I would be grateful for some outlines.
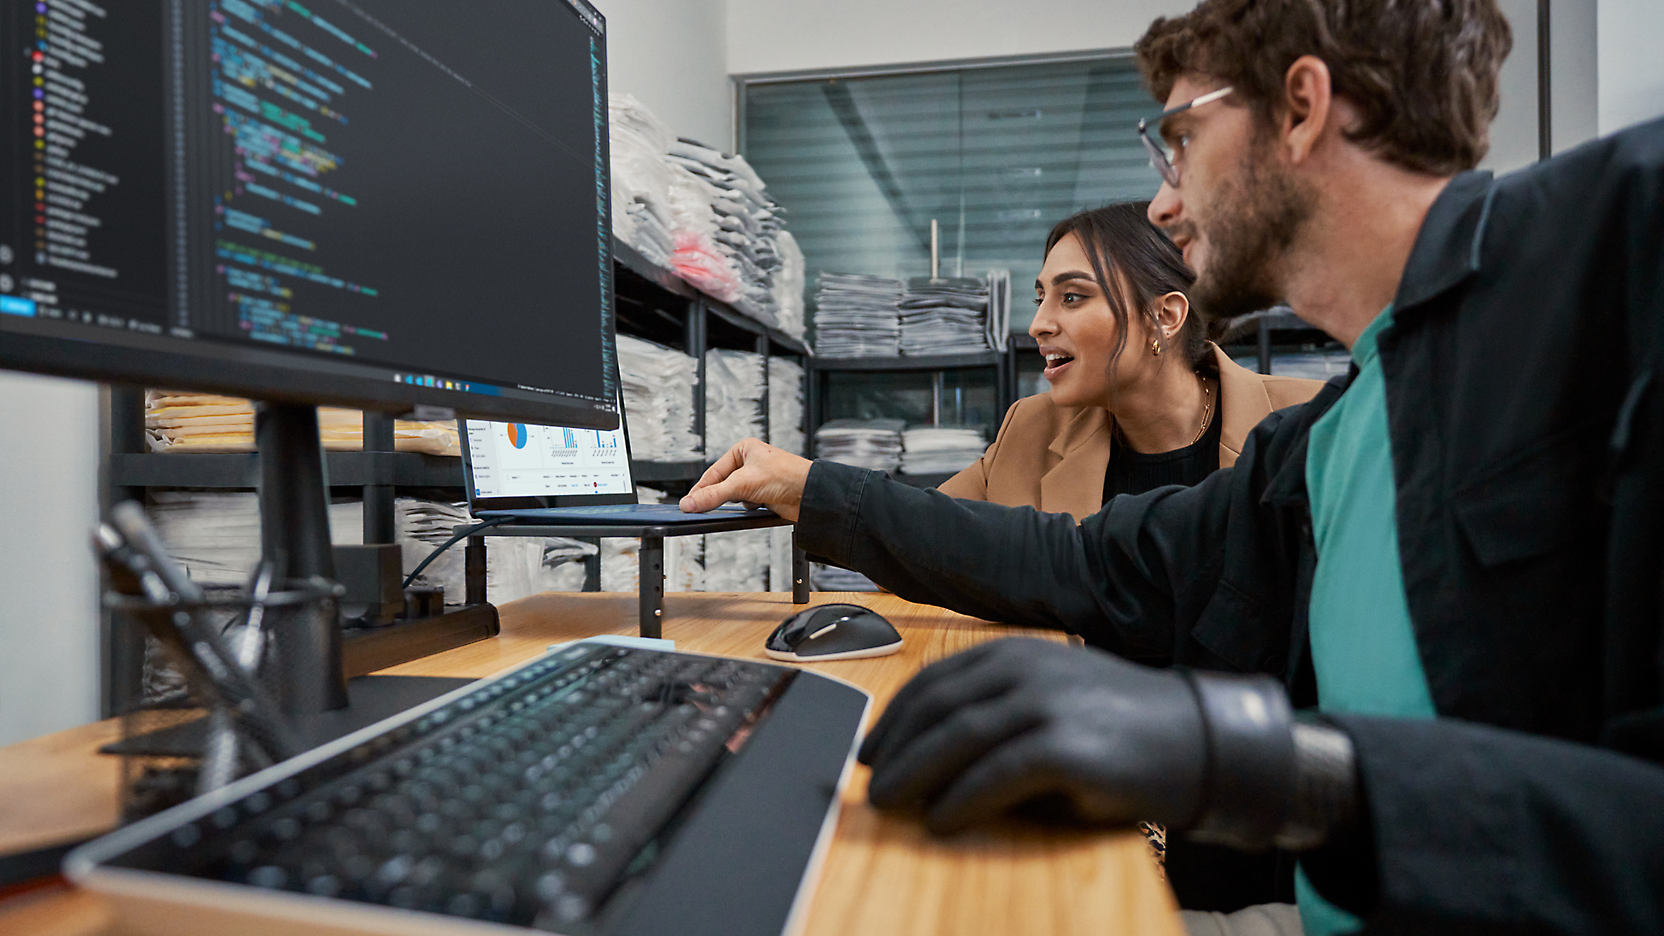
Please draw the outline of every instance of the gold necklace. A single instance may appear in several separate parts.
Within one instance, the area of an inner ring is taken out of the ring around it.
[[[1205,434],[1210,424],[1213,411],[1213,399],[1211,395],[1211,387],[1206,377],[1198,375],[1204,392],[1204,411],[1202,415],[1200,428],[1197,435],[1191,444],[1193,445],[1200,441]]]
[[[1211,395],[1211,387],[1207,378],[1198,373],[1198,377],[1204,391],[1204,408],[1198,433],[1189,445],[1193,445],[1200,441],[1210,425],[1213,412],[1213,399]],[[1111,413],[1111,431],[1114,438],[1126,445],[1126,440],[1119,426],[1119,422]]]

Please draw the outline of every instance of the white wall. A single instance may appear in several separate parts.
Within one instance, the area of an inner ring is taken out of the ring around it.
[[[1046,53],[1131,46],[1156,16],[1183,13],[1194,6],[1194,0],[1030,0],[1022,4],[1005,0],[839,0],[832,2],[765,0],[728,0],[728,69],[736,74]]]
[[[1194,0],[1031,0],[1017,8],[1008,0],[842,0],[836,3],[781,2],[777,0],[727,0],[727,70],[739,74],[866,66],[1130,47],[1157,16],[1183,14],[1195,6]],[[1483,167],[1503,171],[1527,165],[1537,158],[1536,0],[1499,0],[1514,29],[1514,50],[1503,67],[1501,111],[1492,129],[1492,150]],[[1593,65],[1595,0],[1555,0],[1553,30],[1565,39],[1551,46],[1557,72],[1564,71],[1564,79],[1553,84],[1556,107],[1568,115],[1554,127],[1556,150],[1592,137],[1596,128],[1589,116],[1595,104]],[[1646,6],[1664,16],[1661,0],[1600,0],[1603,23],[1610,5]]]
[[[94,384],[0,372],[0,484],[5,506],[0,526],[0,746],[94,720],[98,717],[99,645],[98,584],[88,536],[98,514],[99,408],[97,388]]]
[[[1599,76],[1599,132],[1604,135],[1643,120],[1664,115],[1664,12],[1664,3],[1659,0],[1599,0],[1598,20]]]
[[[608,23],[609,90],[632,93],[677,133],[726,151],[731,145],[731,96],[727,76],[726,0],[593,0]]]

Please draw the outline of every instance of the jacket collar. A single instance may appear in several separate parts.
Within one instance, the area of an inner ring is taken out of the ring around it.
[[[1399,318],[1466,279],[1479,269],[1480,252],[1488,220],[1493,190],[1491,172],[1469,170],[1452,178],[1429,209],[1404,270],[1394,302],[1395,312]]]
[[[1107,410],[1094,406],[1081,407],[1048,445],[1051,463],[1040,481],[1040,509],[1049,512],[1068,512],[1077,515],[1077,521],[1095,513],[1102,498],[1104,475],[1101,467],[1110,455],[1110,420]],[[1090,464],[1095,470],[1081,470]]]
[[[1241,453],[1249,432],[1274,409],[1264,382],[1256,374],[1237,364],[1216,345],[1209,341],[1208,347],[1215,357],[1219,378],[1219,411],[1217,415],[1222,421],[1220,440],[1220,465],[1225,466],[1232,464]]]
[[[1109,422],[1107,411],[1097,406],[1084,406],[1076,409],[1074,416],[1049,444],[1048,449],[1053,455],[1060,459],[1068,456],[1073,449],[1090,440],[1100,432],[1108,432]]]
[[[1310,428],[1342,395],[1357,375],[1358,369],[1354,364],[1347,374],[1331,378],[1310,401],[1298,409],[1291,417],[1299,421],[1299,429],[1288,442],[1291,447],[1289,456],[1281,460],[1281,465],[1267,481],[1261,496],[1262,502],[1277,507],[1305,507],[1308,502],[1305,465]]]

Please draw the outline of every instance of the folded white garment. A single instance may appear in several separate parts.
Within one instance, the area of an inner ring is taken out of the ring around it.
[[[894,356],[900,353],[900,305],[904,285],[898,280],[859,274],[820,273],[815,298],[815,348],[818,355],[833,358],[876,356]]]
[[[902,432],[903,450],[900,461],[901,473],[913,475],[956,473],[968,466],[983,454],[987,444],[981,428],[950,426],[914,426]]]
[[[880,419],[869,420],[841,419],[825,423],[815,432],[816,456],[840,463],[876,470],[895,472],[899,468],[902,446],[901,433],[904,425],[903,421]]]
[[[632,457],[638,460],[668,462],[691,461],[704,456],[695,430],[694,403],[698,374],[698,360],[673,349],[631,336],[619,334],[617,345]]]
[[[706,353],[706,450],[714,460],[743,438],[763,436],[764,357],[754,353],[720,349],[713,349]]]
[[[804,454],[804,368],[790,359],[774,357],[769,359],[769,441],[775,446],[795,454]]]

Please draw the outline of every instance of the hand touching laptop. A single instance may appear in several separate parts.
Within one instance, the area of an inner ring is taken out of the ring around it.
[[[796,521],[812,461],[770,445],[756,438],[747,438],[738,443],[709,468],[679,504],[684,512],[704,512],[734,501],[763,504],[788,520]]]

